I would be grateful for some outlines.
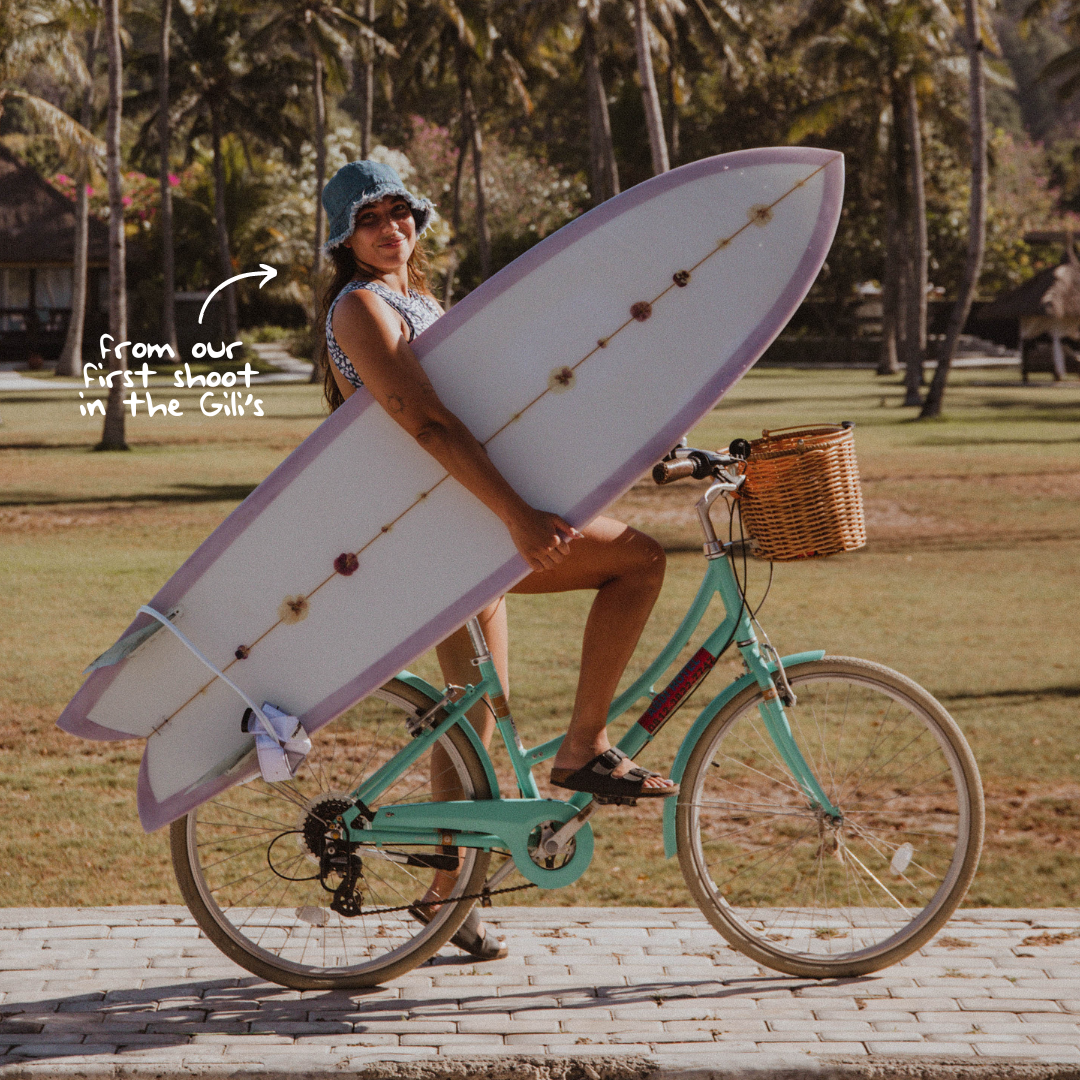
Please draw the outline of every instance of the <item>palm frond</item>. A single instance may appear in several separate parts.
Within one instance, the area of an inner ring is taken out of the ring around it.
[[[55,140],[63,157],[67,159],[88,162],[103,170],[105,163],[105,144],[66,113],[49,102],[20,88],[8,87],[5,91],[7,95],[18,99],[22,102],[35,126]]]
[[[798,142],[812,134],[823,134],[861,105],[865,99],[861,91],[847,90],[830,95],[796,112],[787,133],[787,140],[792,143]]]
[[[1080,46],[1074,46],[1051,60],[1044,66],[1039,76],[1040,80],[1051,79],[1061,75],[1069,74],[1080,67]]]
[[[517,93],[527,114],[531,115],[534,105],[525,83],[525,71],[521,64],[505,46],[500,51],[500,56],[509,76],[511,85]]]

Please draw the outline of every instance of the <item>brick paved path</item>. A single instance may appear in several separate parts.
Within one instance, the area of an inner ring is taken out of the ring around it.
[[[822,983],[773,974],[727,948],[696,910],[497,907],[487,914],[508,937],[511,957],[498,963],[474,963],[450,945],[434,961],[380,989],[350,992],[292,992],[255,979],[223,957],[199,932],[183,907],[0,910],[0,1080],[8,1076],[115,1075],[257,1072],[276,1075],[345,1071],[420,1076],[535,1075],[586,1080],[681,1073],[733,1076],[763,1069],[772,1076],[818,1074],[832,1061],[852,1075],[942,1075],[1029,1076],[1080,1076],[1080,911],[967,911],[923,952],[876,976]],[[517,1054],[525,1074],[503,1058],[500,1073],[472,1059]]]

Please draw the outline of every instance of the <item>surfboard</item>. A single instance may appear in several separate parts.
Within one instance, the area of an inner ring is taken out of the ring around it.
[[[569,223],[468,295],[412,344],[441,398],[484,444],[493,462],[527,501],[581,527],[598,514],[675,444],[749,369],[784,326],[818,274],[837,228],[843,189],[843,155],[827,150],[789,147],[740,151],[689,164],[640,184]],[[376,688],[528,573],[502,524],[360,389],[293,451],[195,551],[150,602],[247,695],[293,714],[312,733]],[[65,731],[93,739],[146,738],[138,785],[138,812],[147,831],[162,826],[257,771],[252,736],[241,729],[244,701],[174,636],[140,613],[67,705],[58,723]]]

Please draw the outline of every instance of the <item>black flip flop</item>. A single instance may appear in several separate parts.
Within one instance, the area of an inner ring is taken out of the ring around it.
[[[620,778],[610,775],[628,755],[616,748],[611,748],[576,770],[552,768],[549,781],[554,785],[569,790],[593,794],[600,803],[633,804],[637,798],[665,798],[679,795],[679,785],[657,788],[648,788],[644,786],[647,779],[661,775],[637,765]]]

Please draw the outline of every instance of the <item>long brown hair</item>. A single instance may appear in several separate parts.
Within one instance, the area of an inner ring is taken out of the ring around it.
[[[344,244],[338,244],[329,253],[333,269],[322,296],[316,330],[316,362],[323,371],[324,396],[331,412],[335,411],[345,400],[334,377],[334,366],[329,354],[326,336],[327,317],[334,301],[343,288],[353,279],[376,280],[380,277],[374,269],[359,262],[350,248]],[[432,296],[427,279],[429,265],[426,253],[418,241],[407,263],[408,288],[425,295]]]

